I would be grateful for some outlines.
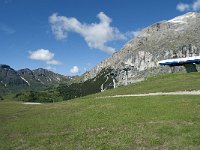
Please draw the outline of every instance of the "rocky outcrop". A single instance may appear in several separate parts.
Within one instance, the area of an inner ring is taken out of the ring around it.
[[[128,74],[128,78],[132,81],[136,81],[149,76],[164,73],[168,73],[172,70],[167,66],[162,67],[157,64],[158,61],[171,58],[172,58],[176,53],[177,57],[182,57],[196,55],[200,55],[200,14],[192,12],[175,18],[167,21],[162,21],[154,24],[146,28],[140,33],[138,37],[128,42],[120,51],[115,53],[109,58],[105,60],[100,63],[89,72],[84,75],[84,80],[86,80],[95,77],[102,69],[112,67],[117,73],[117,79],[119,83],[124,81],[125,73],[122,69],[126,66],[132,66]],[[174,71],[181,71],[186,70],[182,67],[176,67]]]

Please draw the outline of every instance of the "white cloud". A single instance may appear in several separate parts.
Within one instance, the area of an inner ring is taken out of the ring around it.
[[[200,9],[200,0],[196,0],[192,5],[192,9],[195,11],[199,11]]]
[[[54,55],[54,53],[52,53],[48,50],[43,49],[39,49],[37,50],[32,52],[32,51],[29,52],[30,54],[29,58],[32,59],[37,60],[48,61],[53,59]]]
[[[179,3],[176,8],[178,10],[182,12],[187,11],[192,11],[190,10],[195,11],[199,11],[200,9],[200,0],[197,0],[192,3],[190,4],[183,3]]]
[[[176,8],[178,10],[182,12],[190,10],[190,5],[188,4],[183,3],[179,3]]]
[[[35,60],[39,60],[44,61],[48,64],[55,65],[59,65],[62,63],[54,59],[55,54],[49,51],[50,50],[41,49],[37,49],[39,50],[31,51],[28,53],[30,54],[29,57],[30,59]]]
[[[56,71],[56,68],[55,68],[51,66],[47,66],[46,69],[52,71]]]
[[[130,31],[126,33],[127,37],[134,38],[136,38],[142,31],[142,29],[139,29],[135,31]]]
[[[70,73],[75,74],[79,73],[79,69],[78,66],[74,66],[70,69]]]
[[[101,22],[97,23],[93,23],[89,24],[79,22],[76,18],[70,18],[63,16],[58,16],[56,13],[49,17],[49,22],[51,23],[52,31],[55,36],[58,40],[66,39],[69,31],[77,33],[84,38],[90,48],[93,48],[101,50],[109,54],[115,53],[115,49],[113,47],[107,46],[107,43],[111,41],[118,40],[122,40],[126,39],[125,35],[120,32],[117,28],[110,25],[112,21],[109,17],[102,12],[100,12],[97,16]]]
[[[45,62],[48,64],[51,65],[58,65],[62,64],[62,63],[56,60],[50,60]]]

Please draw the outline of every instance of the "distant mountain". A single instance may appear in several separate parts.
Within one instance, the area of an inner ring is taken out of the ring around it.
[[[33,70],[27,69],[29,68],[19,70],[17,71],[10,67],[10,66],[2,64],[1,66],[0,64],[0,94],[11,93],[13,93],[26,90],[35,90],[44,89],[49,87],[58,85],[61,83],[70,83],[74,82],[74,78],[73,77],[69,77],[54,73],[54,72],[44,69],[41,68]]]
[[[84,82],[80,82],[76,83],[68,84],[65,83],[53,88],[48,88],[47,90],[37,91],[29,91],[17,93],[13,98],[21,101],[32,102],[43,102],[41,103],[50,102],[55,102],[72,99],[75,98],[88,95],[91,94],[100,92],[100,91],[113,88],[113,85],[112,78],[108,78],[108,74],[109,74],[113,71],[110,69],[105,69],[107,70],[102,70],[97,76]]]
[[[96,66],[90,71],[84,74],[84,81],[93,78],[99,74],[103,69],[111,67],[113,69],[114,69],[117,75],[116,79],[118,85],[123,84],[126,77],[126,72],[122,70],[128,66],[131,66],[128,72],[128,81],[132,82],[154,75],[165,73],[169,73],[171,70],[171,68],[166,66],[163,67],[159,66],[157,62],[161,60],[166,59],[172,58],[175,53],[178,57],[193,56],[200,55],[200,13],[191,12],[180,16],[176,17],[170,20],[158,22],[148,27],[144,28],[138,36],[127,43],[120,51],[115,53],[109,58],[103,61]],[[186,69],[183,67],[174,67],[175,71],[183,71]]]
[[[63,83],[67,82],[72,79],[71,77],[67,77],[59,74],[57,74],[51,71],[44,69],[40,68],[38,69],[32,70],[25,68],[27,69],[22,69],[16,72],[20,75],[20,76],[22,79],[23,80],[30,86],[30,85],[39,84],[47,86],[50,85]]]

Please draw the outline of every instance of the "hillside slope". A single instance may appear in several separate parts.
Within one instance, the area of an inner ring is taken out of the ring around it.
[[[144,94],[160,92],[186,91],[200,90],[200,73],[184,73],[166,74],[153,77],[150,77],[145,80],[141,82],[131,84],[127,86],[123,86],[113,89],[113,84],[111,79],[107,80],[106,79],[106,75],[112,70],[106,70],[101,72],[98,76],[94,78],[81,83],[74,83],[70,85],[61,85],[55,88],[40,92],[30,92],[20,93],[15,96],[19,100],[33,102],[55,102],[59,101],[72,99],[80,97],[86,96],[86,98],[95,98],[100,97],[120,95],[131,94]],[[101,92],[101,87],[102,83],[107,90]]]
[[[95,96],[111,96],[115,95],[132,94],[142,94],[160,92],[168,92],[181,91],[185,91],[200,90],[200,73],[198,72],[196,73],[180,73],[170,74],[160,75],[152,77],[147,78],[145,81],[140,82],[131,84],[127,86],[118,87],[118,88],[110,90],[105,91],[101,93],[96,94]]]

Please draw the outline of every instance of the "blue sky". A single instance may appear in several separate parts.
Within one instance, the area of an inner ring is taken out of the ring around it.
[[[131,39],[135,37],[140,30],[156,22],[164,20],[168,20],[185,13],[189,11],[199,11],[200,7],[200,0],[150,0],[67,0],[0,0],[0,64],[7,64],[16,69],[28,68],[32,69],[41,68],[46,68],[51,69],[55,72],[65,75],[72,75],[81,74],[90,69],[103,60],[111,55],[114,51],[118,51],[121,47]]]

